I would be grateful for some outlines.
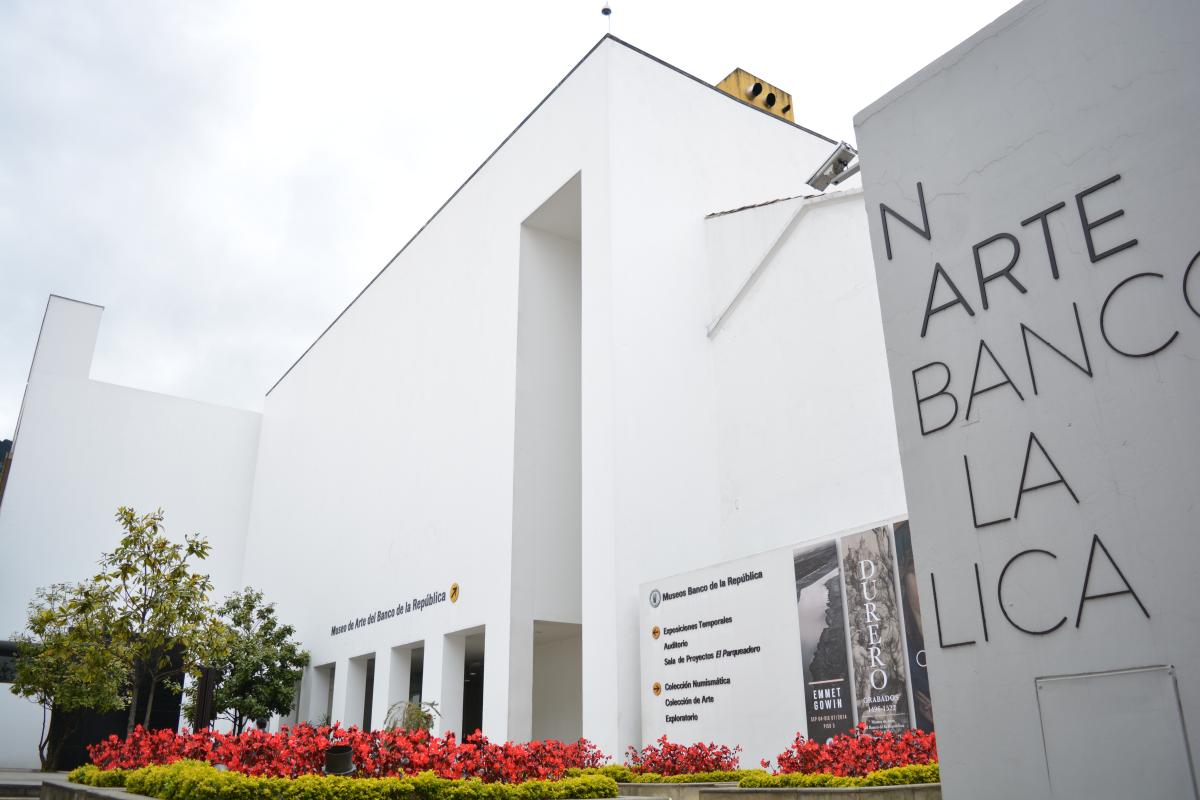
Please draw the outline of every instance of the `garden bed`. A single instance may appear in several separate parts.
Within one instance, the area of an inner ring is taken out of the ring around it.
[[[740,789],[730,783],[719,786],[711,784],[622,784],[619,796],[655,797],[676,798],[675,790],[695,789],[700,800],[942,800],[940,784],[846,788],[825,787],[809,788]],[[41,800],[149,800],[121,789],[93,787],[55,779],[45,781],[42,786]],[[660,794],[652,795],[647,793],[653,789],[662,790]]]
[[[589,800],[619,797],[662,800],[790,800],[851,797],[859,800],[935,800],[941,796],[934,735],[911,730],[900,735],[869,735],[861,727],[823,744],[800,737],[777,758],[779,770],[772,774],[768,760],[758,769],[738,769],[738,748],[699,743],[686,746],[662,740],[639,751],[630,748],[626,765],[604,764],[609,758],[584,739],[572,744],[550,741],[494,744],[477,732],[460,744],[452,734],[440,738],[423,731],[370,731],[301,725],[272,734],[255,731],[233,736],[210,732],[136,731],[123,741],[114,737],[88,749],[95,764],[72,771],[69,785],[49,780],[42,800],[107,800],[144,796],[153,800]],[[345,745],[353,776],[324,776],[322,767],[331,745]],[[106,790],[126,789],[115,797]]]
[[[485,783],[477,779],[446,779],[427,772],[401,778],[363,778],[317,775],[305,775],[295,778],[254,776],[232,771],[222,771],[211,765],[192,761],[180,761],[169,765],[144,767],[136,770],[100,770],[93,766],[82,767],[69,773],[70,783],[48,781],[43,783],[42,800],[82,800],[140,795],[158,800],[595,800],[618,797],[616,781],[601,775],[589,775],[558,780],[534,780],[517,783]],[[124,789],[128,794],[113,795],[109,790]]]

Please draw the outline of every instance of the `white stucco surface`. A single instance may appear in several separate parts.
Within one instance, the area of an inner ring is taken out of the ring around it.
[[[706,221],[715,299],[710,337],[717,392],[722,531],[719,558],[735,558],[905,515],[905,505],[878,304],[861,191],[836,191],[820,197],[791,200],[713,217]],[[739,278],[722,282],[720,276],[734,274]]]
[[[40,769],[40,762],[37,748],[43,720],[43,712],[40,706],[6,691],[7,685],[0,688],[0,720],[4,721],[0,728],[0,767],[14,769]]]

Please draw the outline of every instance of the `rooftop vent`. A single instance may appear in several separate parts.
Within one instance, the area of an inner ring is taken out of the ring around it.
[[[737,68],[717,84],[716,88],[748,104],[790,121],[794,121],[791,95],[784,91],[739,68]]]

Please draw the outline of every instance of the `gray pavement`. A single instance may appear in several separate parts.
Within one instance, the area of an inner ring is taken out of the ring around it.
[[[21,785],[25,784],[38,785],[46,778],[66,779],[67,772],[43,772],[35,770],[0,768],[0,787],[7,785]],[[0,789],[0,796],[4,796],[4,792]]]

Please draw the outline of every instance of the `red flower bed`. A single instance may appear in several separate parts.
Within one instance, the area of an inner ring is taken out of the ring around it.
[[[644,746],[640,752],[632,747],[628,748],[626,759],[631,771],[638,773],[655,773],[663,775],[692,774],[701,772],[730,771],[738,769],[740,745],[733,748],[723,745],[698,743],[687,745],[669,742],[665,735],[657,740],[656,744]]]
[[[936,735],[918,730],[908,730],[898,735],[890,732],[875,734],[866,733],[866,725],[861,723],[853,732],[834,737],[829,743],[822,743],[797,734],[795,742],[777,758],[779,773],[828,773],[839,776],[862,776],[876,770],[913,764],[926,764],[937,761]],[[763,762],[763,768],[769,767],[769,762]]]
[[[452,733],[440,738],[423,731],[342,729],[340,725],[315,727],[304,723],[272,733],[253,730],[235,736],[214,731],[147,731],[138,726],[126,740],[113,736],[88,748],[92,763],[103,769],[130,769],[187,759],[226,764],[229,769],[253,775],[291,777],[322,772],[326,750],[333,744],[350,744],[359,776],[396,776],[430,770],[442,777],[455,779],[473,777],[489,782],[518,782],[531,779],[560,779],[567,768],[601,766],[609,760],[595,745],[583,739],[571,744],[550,740],[516,744],[494,744],[477,731],[460,744]]]

